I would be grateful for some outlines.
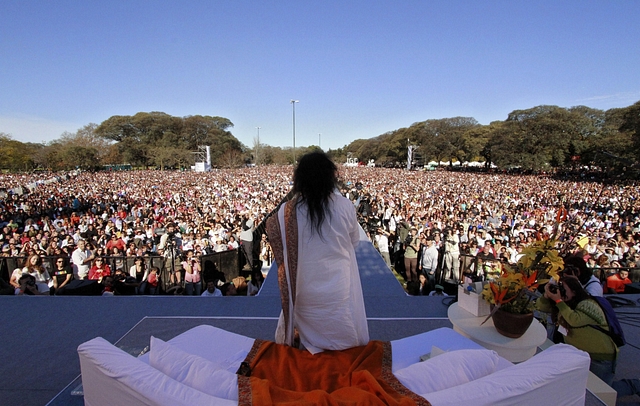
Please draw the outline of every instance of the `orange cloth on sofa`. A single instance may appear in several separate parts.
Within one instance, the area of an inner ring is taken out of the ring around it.
[[[239,405],[341,405],[430,405],[425,399],[407,389],[395,377],[391,371],[391,346],[389,342],[371,341],[366,345],[340,351],[327,351],[312,355],[308,351],[257,339],[245,361],[251,368],[250,377],[240,375],[238,379],[239,393]]]

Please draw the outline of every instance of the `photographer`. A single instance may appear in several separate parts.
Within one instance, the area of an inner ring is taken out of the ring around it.
[[[551,312],[552,318],[558,326],[558,332],[564,336],[564,342],[589,353],[591,360],[590,371],[616,390],[618,397],[640,394],[640,379],[625,379],[614,381],[617,359],[619,350],[611,337],[598,329],[589,327],[594,325],[608,330],[608,323],[605,315],[599,304],[586,292],[577,278],[573,276],[568,276],[560,279],[557,285],[550,283],[545,284],[544,296],[535,303],[538,309],[545,312]]]
[[[19,286],[15,293],[17,295],[49,295],[49,292],[43,293],[39,292],[37,288],[36,281],[35,277],[29,274],[24,273],[20,278],[18,282]]]
[[[190,296],[195,294],[196,296],[200,296],[202,291],[200,268],[199,260],[195,257],[193,250],[188,250],[186,253],[186,259],[182,262],[182,266],[185,271],[185,287],[186,295]]]
[[[618,351],[617,347],[611,338],[606,334],[594,328],[588,328],[589,324],[608,328],[606,317],[599,305],[583,288],[579,280],[571,275],[560,279],[557,285],[552,283],[546,283],[544,290],[544,296],[535,303],[538,309],[544,312],[551,313],[552,319],[558,327],[558,332],[564,336],[564,342],[589,353],[591,360],[590,370],[609,385],[612,383]]]
[[[418,254],[420,247],[420,242],[417,236],[417,230],[414,226],[410,231],[410,232],[405,241],[404,261],[407,283],[412,282],[418,282],[418,277],[417,272],[418,264],[417,260]]]
[[[172,222],[167,224],[165,233],[161,235],[157,249],[159,253],[165,257],[165,269],[168,269],[170,274],[170,281],[172,285],[181,285],[181,273],[179,267],[175,266],[180,254],[178,247],[181,246],[180,236],[176,232],[176,225]]]

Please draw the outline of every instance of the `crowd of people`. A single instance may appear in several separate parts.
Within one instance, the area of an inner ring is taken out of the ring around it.
[[[499,261],[516,264],[522,250],[535,241],[556,237],[566,253],[581,256],[607,293],[623,293],[627,284],[640,281],[640,185],[634,182],[602,183],[581,179],[559,179],[547,176],[510,175],[494,173],[387,171],[382,174],[378,168],[350,168],[345,172],[350,188],[347,194],[357,202],[362,224],[388,265],[404,276],[409,293],[420,295],[440,291],[445,281],[457,283],[466,279],[490,278],[500,272]]]
[[[272,258],[267,237],[255,231],[292,189],[292,166],[268,166],[202,173],[169,171],[75,172],[71,174],[0,175],[0,238],[3,257],[16,258],[4,286],[6,292],[52,294],[63,291],[68,284],[77,279],[96,279],[108,295],[116,281],[128,281],[136,293],[158,293],[158,271],[170,266],[169,286],[179,286],[187,293],[204,295],[208,290],[199,258],[208,253],[239,249],[255,253],[255,258],[268,263]],[[409,293],[429,294],[447,280],[454,282],[492,272],[496,261],[516,262],[520,251],[533,241],[551,236],[561,214],[560,232],[576,253],[580,253],[607,292],[621,292],[628,283],[638,282],[640,238],[640,185],[630,182],[602,183],[581,179],[558,179],[542,176],[436,171],[426,172],[364,167],[340,167],[341,193],[356,205],[360,222],[389,266],[405,277]],[[226,291],[231,281],[218,280],[214,285]],[[159,257],[165,261],[133,261],[138,257]],[[255,285],[246,290],[256,292]]]

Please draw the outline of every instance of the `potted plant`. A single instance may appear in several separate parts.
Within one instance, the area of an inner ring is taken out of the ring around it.
[[[525,334],[533,319],[533,310],[537,296],[535,292],[539,284],[547,283],[551,278],[558,279],[558,272],[563,269],[563,261],[558,252],[555,239],[548,239],[535,242],[523,250],[522,256],[515,265],[502,264],[502,268],[500,276],[485,285],[482,292],[482,297],[493,307],[491,313],[487,318],[485,322],[491,317],[498,332],[508,337],[517,338]]]

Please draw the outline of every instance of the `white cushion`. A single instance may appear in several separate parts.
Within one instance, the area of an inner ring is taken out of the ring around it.
[[[495,372],[500,358],[495,351],[475,349],[460,350],[442,353],[423,362],[419,362],[393,373],[404,385],[415,393],[426,394],[442,390],[467,383]]]
[[[237,381],[237,375],[226,370],[220,365],[195,355],[189,354],[172,345],[152,336],[149,355],[149,361],[150,365],[176,381],[202,392],[213,396],[231,400],[238,400]]]
[[[463,405],[486,406],[536,405],[548,402],[555,405],[572,406],[584,405],[586,383],[589,371],[590,358],[587,353],[565,344],[558,344],[538,354],[526,361],[457,387],[453,387],[424,395],[433,406],[452,406]]]

